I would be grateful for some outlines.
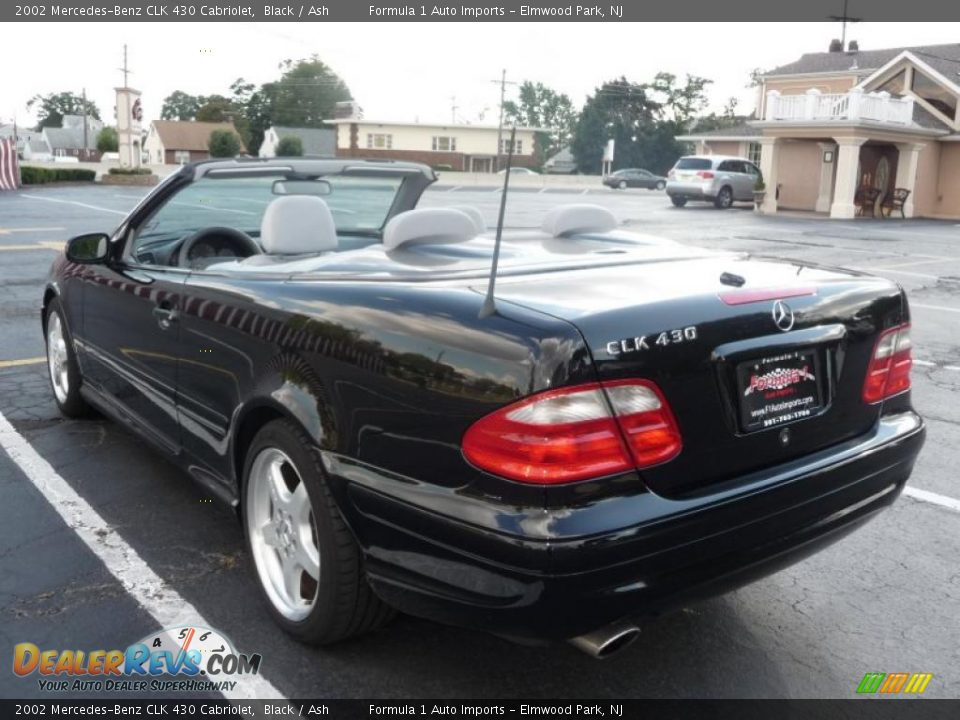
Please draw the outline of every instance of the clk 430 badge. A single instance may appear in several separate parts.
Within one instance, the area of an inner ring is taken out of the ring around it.
[[[606,342],[606,350],[609,355],[616,356],[628,353],[648,350],[658,347],[665,347],[697,340],[697,326],[689,326],[688,327],[663,331],[656,335],[646,335]]]

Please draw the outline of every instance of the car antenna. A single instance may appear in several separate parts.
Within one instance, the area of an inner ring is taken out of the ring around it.
[[[479,314],[479,318],[486,318],[496,313],[495,298],[495,285],[498,268],[506,202],[511,172],[512,158],[515,145],[516,124],[511,129],[510,138],[505,170],[505,174],[495,238],[493,256],[487,292],[484,302]]]

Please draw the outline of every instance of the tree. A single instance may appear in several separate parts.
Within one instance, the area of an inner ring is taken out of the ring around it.
[[[721,114],[718,114],[713,112],[708,115],[697,118],[690,126],[690,130],[697,133],[730,128],[742,125],[753,117],[750,115],[737,114],[738,100],[734,97],[730,97]]]
[[[706,89],[713,81],[697,76],[687,75],[683,85],[679,86],[675,75],[669,73],[659,72],[650,87],[656,97],[657,96],[663,112],[662,119],[675,121],[680,124],[685,124],[707,105]]]
[[[209,151],[211,157],[220,158],[227,158],[234,157],[240,153],[241,147],[240,141],[236,133],[228,130],[214,130],[211,134],[208,143]]]
[[[276,155],[282,157],[303,156],[303,147],[301,139],[295,136],[284,136],[278,142],[276,150]]]
[[[587,99],[575,131],[571,149],[582,172],[596,172],[600,170],[604,145],[612,138],[615,142],[614,168],[643,167],[655,172],[665,173],[682,151],[682,146],[674,138],[684,132],[691,118],[706,105],[705,88],[711,81],[688,74],[683,85],[678,84],[676,77],[668,73],[658,73],[652,82],[641,84],[630,82],[624,77],[605,83]]]
[[[176,90],[164,99],[161,111],[161,118],[165,120],[171,120],[190,121],[195,119],[197,114],[204,102],[203,96],[196,96],[188,94],[179,90]]]
[[[195,115],[195,120],[203,122],[223,122],[231,119],[234,115],[239,113],[239,109],[235,108],[231,100],[221,95],[210,95],[212,96],[198,98],[202,103]]]
[[[39,106],[37,112],[39,120],[36,130],[39,131],[46,127],[62,127],[63,117],[67,115],[88,115],[100,120],[99,110],[95,103],[71,92],[66,91],[57,93],[52,93],[42,96],[38,94],[32,97],[26,104],[28,111],[35,105]]]
[[[503,106],[505,120],[510,123],[531,127],[545,128],[546,132],[537,134],[537,145],[540,162],[571,142],[578,116],[569,97],[538,82],[525,81],[520,84],[518,102],[506,101]]]
[[[283,72],[279,80],[263,84],[256,91],[251,91],[252,86],[240,79],[230,88],[247,98],[244,108],[243,118],[249,129],[248,146],[251,152],[256,152],[262,142],[264,134],[271,125],[283,125],[297,127],[323,127],[323,120],[332,117],[335,103],[351,99],[351,94],[345,83],[315,55],[308,59],[283,61],[279,67]]]
[[[102,153],[113,152],[118,152],[118,135],[116,129],[112,127],[104,127],[99,133],[97,137],[96,144],[97,150]]]
[[[302,59],[297,61],[287,60],[279,66],[284,71],[278,82],[265,85],[273,99],[273,124],[297,127],[322,127],[325,119],[332,117],[335,103],[351,99],[351,94],[345,83],[314,54],[310,59]]]

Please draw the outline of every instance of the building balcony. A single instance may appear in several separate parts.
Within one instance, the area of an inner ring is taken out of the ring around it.
[[[764,120],[769,122],[822,123],[850,122],[854,123],[867,122],[903,127],[913,123],[914,98],[896,98],[885,92],[867,93],[857,87],[846,93],[822,93],[814,88],[801,95],[783,95],[774,89],[767,94]]]

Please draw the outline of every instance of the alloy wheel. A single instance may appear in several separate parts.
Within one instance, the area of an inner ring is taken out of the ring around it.
[[[320,557],[314,513],[306,486],[293,461],[282,451],[274,446],[262,450],[254,460],[249,474],[247,497],[247,530],[258,576],[270,601],[282,616],[294,622],[304,620],[316,605],[320,574]]]
[[[69,368],[69,359],[66,342],[60,317],[56,311],[49,316],[47,334],[47,355],[48,365],[52,386],[57,399],[62,404],[67,402],[70,388],[68,368]]]

